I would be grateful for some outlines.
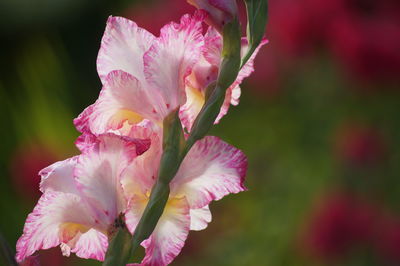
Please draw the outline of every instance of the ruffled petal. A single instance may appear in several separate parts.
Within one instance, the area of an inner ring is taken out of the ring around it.
[[[143,241],[142,246],[145,246],[146,254],[140,265],[153,266],[159,266],[168,265],[180,252],[187,238],[190,227],[190,221],[189,208],[185,198],[178,199],[170,199],[168,202],[163,214],[160,219],[155,229],[149,239]],[[137,204],[137,207],[143,209],[143,204]],[[139,210],[136,215],[141,215]],[[130,264],[134,266],[139,264]]]
[[[205,17],[205,13],[201,12],[196,12],[193,16],[185,15],[181,18],[180,24],[172,22],[162,28],[160,36],[150,49],[144,56],[144,71],[146,79],[153,90],[158,92],[153,99],[153,104],[157,111],[162,113],[163,117],[167,115],[174,109],[186,101],[184,87],[185,83],[185,79],[191,72],[193,66],[199,58],[201,53],[201,48],[203,44],[202,23]]]
[[[129,200],[134,195],[140,195],[150,193],[151,189],[154,184],[158,174],[158,170],[161,156],[162,149],[160,135],[161,132],[156,133],[150,128],[137,127],[132,129],[129,135],[130,137],[150,140],[150,148],[145,152],[136,158],[124,171],[121,175],[121,182],[125,196]]]
[[[110,16],[102,39],[97,61],[97,69],[103,84],[106,82],[106,78],[109,73],[115,70],[122,70],[129,73],[142,81],[144,80],[143,73],[143,55],[151,46],[155,39],[153,35],[144,29],[138,27],[136,23],[127,19],[120,17],[114,17]]]
[[[100,134],[120,129],[127,123],[130,125],[139,124],[145,119],[149,119],[155,121],[161,121],[160,114],[153,108],[147,92],[143,88],[141,83],[133,76],[123,71],[113,71],[108,74],[106,82],[101,92],[98,100],[91,106],[85,109],[73,122],[81,132],[91,132],[95,134]]]
[[[203,55],[206,60],[212,65],[220,67],[219,66],[220,64],[222,59],[221,54],[223,46],[222,40],[222,36],[212,27],[209,27],[206,33],[204,43],[205,41],[205,44],[203,48]]]
[[[78,117],[73,120],[73,122],[76,128],[79,132],[91,132],[90,128],[90,124],[91,114],[93,113],[94,103],[83,110],[83,112],[78,115]],[[79,149],[81,148],[79,147],[78,147]]]
[[[53,191],[47,191],[40,198],[32,213],[29,214],[24,227],[23,234],[17,242],[17,251],[16,258],[18,262],[23,261],[26,257],[31,255],[36,251],[42,249],[46,249],[57,246],[61,243],[68,243],[82,233],[85,233],[94,222],[86,206],[77,195]]]
[[[241,90],[239,86],[243,80],[252,74],[254,70],[254,60],[262,46],[268,43],[268,42],[265,38],[256,49],[252,55],[246,63],[241,69],[238,74],[238,76],[234,83],[227,89],[226,96],[220,112],[215,122],[218,123],[223,116],[226,115],[231,105],[235,106],[239,104],[239,99],[241,94]],[[242,50],[241,52],[243,57],[248,47],[248,43],[247,39],[243,38],[242,41]]]
[[[233,88],[241,84],[244,79],[251,75],[251,74],[254,70],[254,61],[259,51],[262,47],[268,43],[268,39],[263,39],[256,49],[255,50],[252,55],[246,63],[241,69],[236,80],[231,86],[231,88]],[[242,43],[241,56],[243,57],[247,51],[248,47],[248,42],[246,38],[242,38]]]
[[[207,205],[213,200],[218,200],[230,193],[237,193],[245,190],[244,184],[244,180],[247,168],[247,160],[245,155],[238,149],[224,142],[216,137],[208,136],[196,143],[185,158],[177,174],[171,183],[171,196],[176,197],[180,197],[185,196],[189,203],[191,209],[201,208]]]
[[[190,226],[190,230],[198,231],[203,230],[207,227],[208,223],[211,222],[212,216],[208,205],[198,209],[190,209],[190,217],[191,221]]]
[[[80,155],[74,173],[78,189],[81,193],[82,197],[90,204],[96,217],[104,230],[117,218],[120,213],[125,211],[125,201],[119,179],[121,173],[132,161],[137,155],[136,140],[126,137],[118,136],[110,133],[108,134],[100,135],[98,143],[90,152]]]
[[[83,153],[91,152],[90,151],[92,148],[98,144],[98,141],[97,136],[89,132],[84,132],[83,134],[79,136],[75,142],[76,147]]]
[[[186,80],[186,87],[185,87],[187,102],[179,109],[179,115],[183,125],[190,131],[193,122],[203,106],[205,102],[205,91],[209,84],[216,80],[218,75],[218,67],[210,64],[203,56],[196,64],[193,69],[192,73]]]
[[[40,189],[43,193],[50,190],[68,193],[79,194],[77,190],[73,175],[73,170],[77,162],[78,155],[73,157],[65,160],[57,162],[41,170],[38,174],[41,176]]]
[[[90,230],[80,236],[79,240],[76,242],[75,247],[70,251],[75,253],[78,257],[88,259],[95,259],[103,262],[108,246],[108,240],[107,236],[100,232],[94,229],[90,229]]]

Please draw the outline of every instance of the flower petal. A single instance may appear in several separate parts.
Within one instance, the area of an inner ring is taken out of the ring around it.
[[[51,190],[68,193],[79,194],[76,188],[76,183],[75,185],[73,174],[73,170],[77,162],[78,155],[74,157],[61,161],[55,163],[41,170],[39,173],[40,177],[41,175],[40,190],[44,193]]]
[[[201,208],[207,205],[213,200],[218,200],[230,193],[236,193],[246,190],[243,184],[247,168],[247,160],[244,154],[238,149],[224,142],[216,137],[208,136],[196,143],[185,158],[177,174],[171,183],[171,196],[178,197],[185,196],[189,203],[191,209]]]
[[[113,71],[108,74],[106,82],[101,92],[98,100],[91,106],[85,109],[74,121],[76,128],[82,132],[88,131],[94,134],[100,134],[108,132],[111,130],[117,130],[123,127],[125,122],[131,125],[136,124],[140,124],[144,119],[148,119],[156,121],[161,121],[160,115],[153,107],[148,94],[144,89],[138,79],[128,73],[121,71]]]
[[[137,156],[136,143],[133,139],[126,137],[118,136],[110,133],[108,134],[100,135],[98,145],[89,152],[79,156],[77,165],[74,174],[76,178],[77,186],[82,196],[91,206],[99,222],[104,230],[117,218],[120,213],[125,211],[125,201],[119,179],[121,173],[132,161]]]
[[[144,70],[145,76],[149,84],[154,90],[159,92],[160,98],[154,98],[153,105],[157,106],[156,110],[162,113],[164,117],[170,113],[174,109],[186,101],[185,97],[184,84],[185,79],[191,72],[193,66],[200,57],[201,47],[203,45],[202,22],[205,17],[205,13],[201,12],[196,12],[193,16],[185,15],[181,18],[180,24],[172,22],[162,28],[160,36],[150,49],[144,56]]]
[[[150,192],[155,182],[158,172],[162,149],[160,135],[149,128],[143,128],[137,127],[132,129],[129,135],[131,137],[143,139],[149,139],[151,143],[149,149],[134,160],[124,171],[121,175],[121,182],[125,196],[129,200],[134,195],[144,195]]]
[[[142,242],[142,246],[145,246],[146,254],[140,265],[158,265],[156,266],[168,265],[180,252],[188,235],[190,224],[189,208],[185,198],[181,198],[179,199],[170,199],[167,204],[166,208],[150,238]],[[137,204],[138,210],[142,209],[142,211],[136,211],[136,215],[140,215],[144,208],[142,204]]]
[[[95,223],[89,214],[86,206],[77,195],[53,191],[47,191],[40,198],[32,213],[29,214],[24,227],[23,234],[17,242],[17,253],[16,258],[18,262],[23,261],[26,257],[31,255],[36,251],[42,249],[47,249],[59,245],[61,242],[68,241],[77,234],[79,230],[68,231],[68,226],[61,230],[63,224],[79,225],[74,228],[79,229],[90,226]]]
[[[213,27],[209,27],[206,33],[204,43],[205,41],[205,44],[203,48],[203,55],[206,60],[212,65],[217,66],[219,67],[220,63],[221,63],[222,59],[221,55],[223,46],[222,37]]]
[[[92,228],[92,229],[81,235],[75,246],[70,252],[76,253],[77,257],[88,259],[94,259],[98,260],[103,261],[107,250],[108,244],[108,240],[107,236],[100,232]]]
[[[235,106],[239,104],[239,99],[241,94],[241,90],[239,86],[245,78],[251,75],[254,70],[254,62],[255,58],[259,51],[262,46],[268,43],[268,42],[265,38],[256,49],[252,55],[246,63],[241,69],[238,74],[238,76],[234,83],[227,89],[226,96],[220,112],[215,122],[218,123],[223,116],[226,115],[229,109],[230,105],[234,105]],[[248,47],[248,42],[246,38],[242,38],[242,56],[244,55]]]
[[[190,226],[190,230],[198,231],[203,230],[207,227],[208,223],[211,222],[212,216],[208,205],[198,209],[190,209],[190,217],[191,221]]]
[[[108,20],[104,35],[102,39],[97,61],[97,69],[103,84],[106,82],[106,78],[109,73],[115,70],[122,70],[129,73],[142,81],[144,80],[143,73],[143,55],[150,47],[156,38],[144,29],[138,27],[136,23],[127,19],[120,17],[114,17],[110,16]]]

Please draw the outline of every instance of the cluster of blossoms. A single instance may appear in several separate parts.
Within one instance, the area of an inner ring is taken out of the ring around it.
[[[120,17],[109,17],[97,61],[97,68],[103,87],[97,101],[82,112],[74,121],[76,127],[82,134],[75,143],[82,154],[53,164],[39,172],[41,179],[40,188],[42,195],[32,213],[28,216],[22,235],[17,244],[17,261],[21,262],[38,250],[60,246],[63,254],[68,256],[71,252],[82,258],[90,258],[103,261],[111,238],[122,224],[133,234],[141,218],[158,175],[163,149],[163,122],[166,117],[179,109],[179,117],[187,137],[197,116],[206,100],[206,88],[217,79],[222,56],[223,39],[217,27],[209,27],[204,35],[203,22],[210,19],[210,12],[199,10],[192,15],[185,14],[178,23],[171,22],[161,29],[160,36],[156,37],[131,21]],[[239,150],[216,137],[208,136],[196,142],[183,160],[174,178],[169,184],[170,192],[164,211],[150,237],[141,243],[147,252],[141,265],[167,265],[180,253],[190,230],[203,230],[211,220],[209,205],[211,201],[220,199],[230,193],[245,191],[244,180],[247,164],[245,155]],[[240,94],[239,83],[253,71],[254,54],[240,70],[236,80],[226,91],[225,99],[215,123],[227,113],[230,104],[237,105]],[[243,49],[247,49],[247,40],[242,39]],[[224,14],[221,8],[220,18]]]

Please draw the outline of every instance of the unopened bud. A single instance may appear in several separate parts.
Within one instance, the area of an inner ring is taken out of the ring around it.
[[[237,16],[238,12],[237,6],[235,0],[186,0],[191,4],[197,8],[204,10],[208,13],[208,17],[206,21],[209,25],[217,29],[221,33],[224,26],[225,25],[233,20]]]

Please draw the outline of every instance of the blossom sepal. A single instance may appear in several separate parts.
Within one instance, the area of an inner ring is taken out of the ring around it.
[[[182,159],[180,158],[185,145],[184,135],[181,123],[179,116],[179,109],[177,109],[172,112],[164,119],[163,124],[163,154],[161,158],[160,164],[159,177],[159,181],[167,184],[170,182],[177,172]]]
[[[247,12],[247,22],[248,20],[247,29],[247,37],[249,45],[246,55],[242,59],[241,67],[245,65],[257,48],[261,42],[263,38],[266,26],[267,21],[268,7],[267,0],[245,0]]]

